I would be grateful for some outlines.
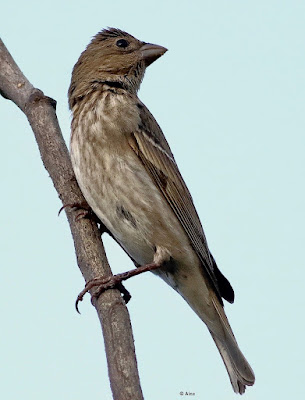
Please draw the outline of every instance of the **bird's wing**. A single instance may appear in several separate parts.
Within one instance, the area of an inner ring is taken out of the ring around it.
[[[222,275],[209,251],[206,239],[197,213],[191,196],[185,183],[180,173],[169,146],[164,136],[162,131],[152,115],[144,105],[140,104],[140,113],[141,123],[138,128],[129,139],[129,144],[135,152],[176,215],[189,238],[190,242],[201,262],[205,273],[207,275],[219,298],[223,297],[230,302],[234,302],[234,293],[232,288],[226,278]]]

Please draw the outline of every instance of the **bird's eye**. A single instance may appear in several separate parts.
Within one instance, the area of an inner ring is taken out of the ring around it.
[[[116,43],[117,46],[123,48],[124,48],[128,47],[129,43],[129,42],[124,39],[119,39]]]

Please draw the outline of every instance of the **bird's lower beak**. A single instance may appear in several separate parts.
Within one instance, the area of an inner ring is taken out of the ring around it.
[[[145,62],[146,67],[148,66],[164,54],[167,50],[166,48],[161,46],[149,43],[145,43],[140,49],[142,61],[143,59]]]

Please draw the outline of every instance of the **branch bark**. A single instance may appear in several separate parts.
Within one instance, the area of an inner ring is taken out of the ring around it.
[[[33,130],[40,152],[43,163],[49,174],[63,204],[83,203],[85,200],[77,184],[72,167],[68,151],[59,126],[55,110],[56,102],[45,95],[31,84],[23,74],[0,38],[0,93],[3,97],[12,101],[24,112]],[[103,331],[111,389],[115,400],[144,400],[140,384],[130,319],[128,311],[119,291],[114,288],[101,294],[95,305]],[[66,213],[74,242],[78,265],[86,282],[96,277],[112,275],[105,253],[97,225],[89,219],[82,219],[76,223],[75,219],[77,212],[66,207]]]

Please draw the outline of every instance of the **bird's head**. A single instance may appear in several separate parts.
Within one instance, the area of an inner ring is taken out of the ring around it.
[[[80,57],[73,69],[71,83],[69,90],[69,103],[71,108],[76,100],[90,92],[102,82],[111,82],[115,85],[120,86],[134,93],[138,90],[146,68],[148,66],[165,53],[167,49],[161,46],[140,41],[131,35],[118,29],[110,28],[101,31],[95,36]]]

